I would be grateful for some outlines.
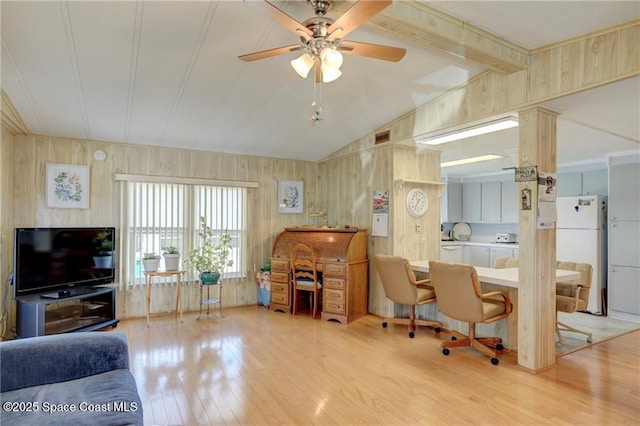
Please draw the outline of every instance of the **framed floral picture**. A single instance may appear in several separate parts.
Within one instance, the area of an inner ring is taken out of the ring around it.
[[[90,181],[89,166],[47,163],[46,168],[46,187],[47,207],[54,208],[88,209],[90,196]]]
[[[303,181],[281,180],[283,181],[278,181],[278,213],[303,213]]]

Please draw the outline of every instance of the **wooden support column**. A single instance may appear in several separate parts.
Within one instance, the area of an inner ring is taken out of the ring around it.
[[[555,229],[538,229],[537,224],[538,190],[537,182],[524,182],[519,184],[520,191],[526,188],[531,190],[531,210],[519,210],[519,279],[518,312],[518,365],[537,372],[556,363],[554,334],[555,326],[555,245],[556,233]],[[538,172],[557,173],[556,153],[556,123],[557,113],[547,109],[537,107],[519,112],[519,167],[536,165]]]

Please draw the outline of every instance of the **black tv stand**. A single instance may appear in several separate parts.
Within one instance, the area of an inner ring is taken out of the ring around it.
[[[92,287],[80,287],[82,288],[77,288],[59,291],[54,293],[49,293],[40,295],[40,297],[48,299],[60,299],[79,296],[80,295],[92,293],[96,291],[96,288]]]
[[[17,334],[20,338],[72,332],[89,331],[97,330],[111,326],[116,326],[119,321],[115,315],[115,289],[108,287],[89,287],[70,290],[61,297],[52,298],[39,295],[17,297]],[[51,293],[58,296],[58,293]]]

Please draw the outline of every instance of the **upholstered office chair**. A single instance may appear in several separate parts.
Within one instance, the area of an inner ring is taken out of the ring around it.
[[[377,254],[374,256],[375,262],[375,267],[380,277],[387,298],[396,303],[409,306],[409,318],[393,317],[385,318],[381,325],[386,328],[388,323],[401,324],[408,325],[409,338],[413,338],[416,326],[425,326],[434,328],[437,334],[440,332],[442,325],[440,322],[420,319],[416,319],[416,306],[436,302],[435,292],[429,284],[429,280],[416,280],[415,276],[407,259],[397,256]]]
[[[299,243],[290,248],[290,254],[291,274],[293,293],[293,315],[297,314],[298,296],[298,292],[302,291],[308,293],[313,299],[312,318],[316,318],[322,290],[322,286],[321,279],[317,270],[315,253],[312,247]]]
[[[592,342],[592,333],[577,329],[563,323],[558,320],[558,312],[572,313],[586,310],[589,302],[589,296],[592,280],[592,265],[584,263],[556,261],[556,269],[573,270],[580,273],[580,279],[560,283],[556,283],[556,334],[561,345],[563,342],[561,331],[565,331],[582,334],[587,336],[587,342]]]
[[[502,340],[497,337],[476,337],[476,323],[491,323],[506,317],[511,313],[512,309],[511,301],[505,293],[498,290],[482,294],[475,268],[471,265],[434,261],[429,261],[429,272],[438,302],[438,311],[451,318],[469,323],[468,337],[456,332],[455,331],[451,341],[441,343],[442,353],[447,356],[450,352],[448,348],[470,346],[490,356],[492,365],[497,365],[499,361],[496,356],[498,350],[503,350]]]
[[[580,330],[560,322],[558,319],[559,312],[573,313],[586,310],[588,305],[589,295],[592,279],[592,268],[591,264],[572,262],[556,261],[556,269],[571,270],[579,272],[581,276],[576,280],[556,283],[556,335],[558,339],[558,344],[562,344],[563,340],[561,331],[572,332],[582,334],[587,336],[587,342],[592,342],[592,333]],[[495,260],[494,268],[501,268],[518,267],[518,259],[502,257]]]

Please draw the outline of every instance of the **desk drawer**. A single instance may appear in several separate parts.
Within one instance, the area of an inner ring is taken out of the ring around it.
[[[340,290],[344,290],[346,286],[345,281],[345,279],[339,278],[332,278],[327,277],[323,278],[323,284],[324,288],[336,289]]]
[[[287,283],[288,285],[289,279],[289,275],[288,273],[280,272],[273,272],[272,270],[271,277],[272,283],[275,282],[283,283]]]
[[[289,271],[290,268],[288,260],[276,259],[272,259],[271,264],[271,268],[272,272],[275,271]]]
[[[323,309],[325,312],[338,313],[345,313],[345,302],[344,291],[339,290],[327,289],[323,289]]]
[[[277,293],[272,291],[271,298],[271,303],[282,305],[287,305],[289,304],[288,295],[287,293]]]
[[[323,276],[335,276],[342,277],[346,276],[347,270],[347,264],[325,263],[323,266]]]
[[[274,294],[279,293],[287,295],[289,291],[289,284],[287,283],[272,282],[271,287],[272,293]]]

